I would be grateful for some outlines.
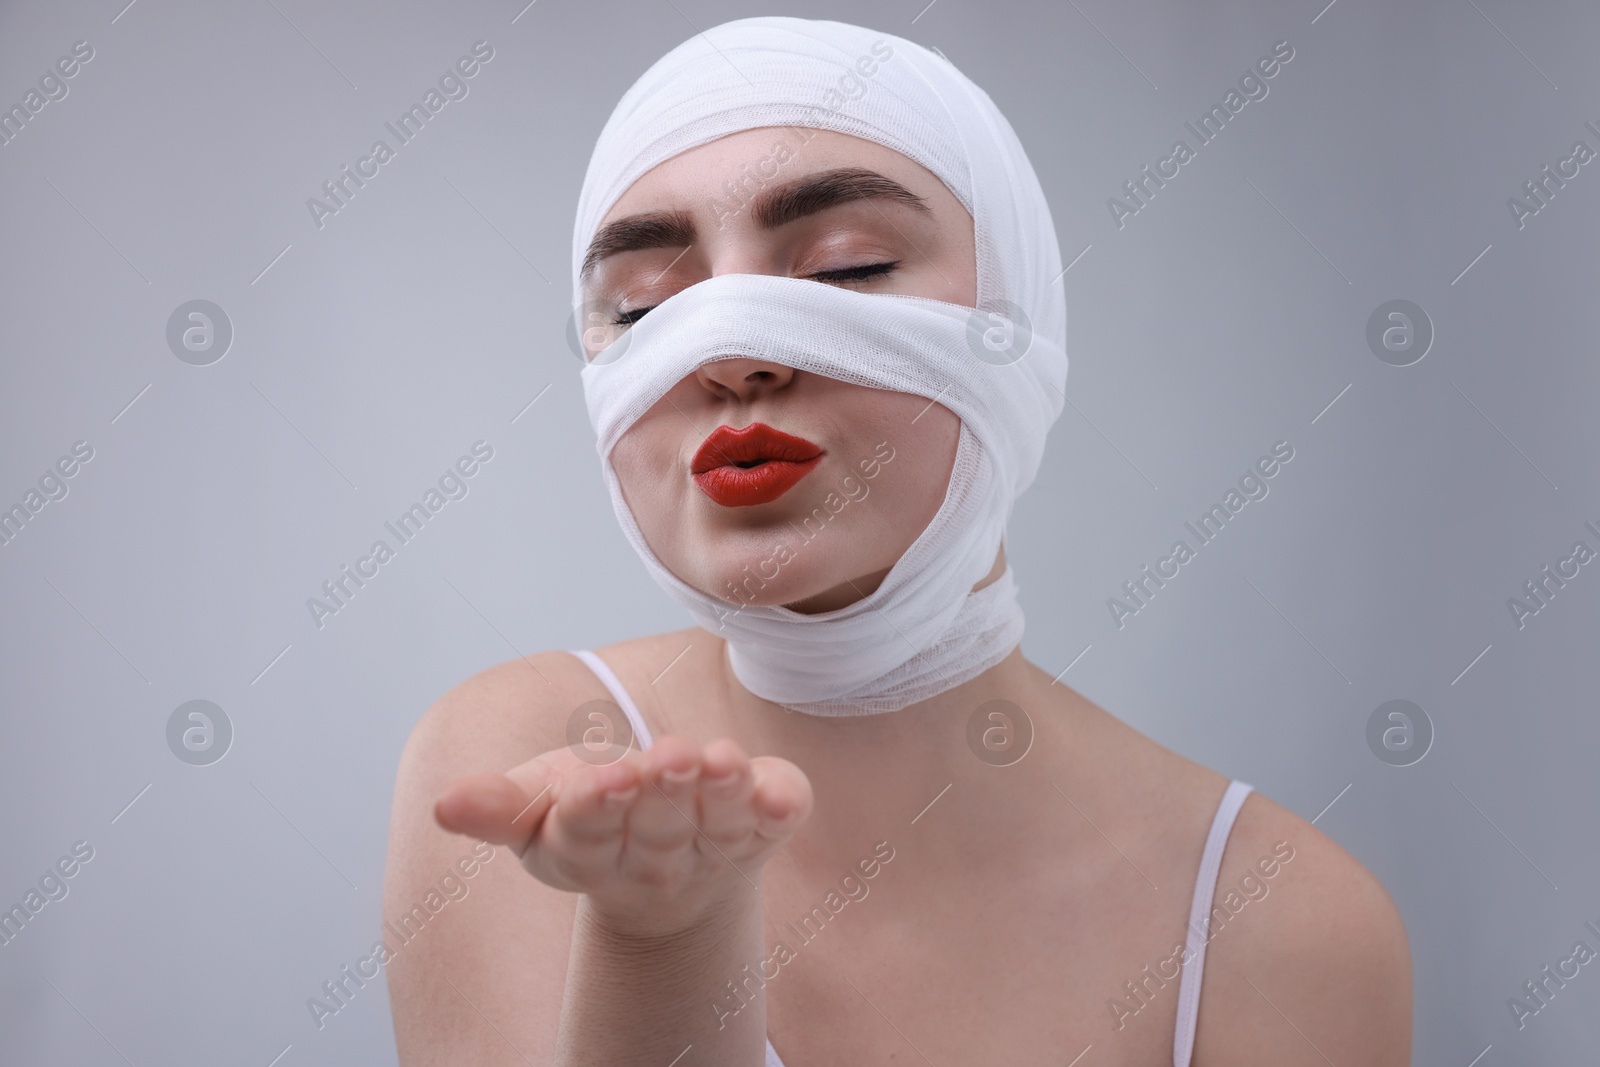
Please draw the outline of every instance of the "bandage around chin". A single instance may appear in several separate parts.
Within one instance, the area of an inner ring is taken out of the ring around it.
[[[823,167],[842,142],[791,136],[798,130],[827,130],[888,147],[937,177],[971,217],[976,285],[975,308],[919,297],[858,291],[782,276],[723,274],[687,287],[655,307],[582,370],[583,385],[612,502],[625,533],[657,582],[707,629],[726,638],[732,670],[751,692],[795,710],[832,716],[896,711],[958,685],[1005,658],[1022,637],[1023,617],[1009,564],[994,583],[972,592],[993,566],[1014,501],[1035,477],[1049,427],[1065,404],[1066,308],[1060,252],[1044,192],[1016,134],[989,96],[941,54],[894,34],[836,21],[762,15],[726,22],[690,36],[649,67],[621,97],[596,142],[577,205],[570,264],[575,307],[582,305],[583,265],[600,224],[633,184],[662,162],[732,133],[765,130],[747,139],[752,162],[719,176],[715,218],[749,221],[745,205],[772,187]],[[679,581],[650,551],[621,495],[609,455],[618,438],[674,385],[708,361],[737,356],[762,358],[856,384],[928,397],[959,415],[962,426],[949,488],[938,512],[870,596],[821,615],[722,600]]]
[[[605,478],[621,527],[654,579],[706,629],[727,638],[732,670],[750,692],[798,711],[826,715],[895,711],[962,683],[1003,659],[1020,640],[1024,626],[1011,569],[976,593],[971,589],[991,571],[1015,497],[1031,483],[1039,465],[1048,428],[1061,411],[1067,359],[1062,347],[1000,316],[929,298],[857,292],[804,279],[731,273],[713,277],[674,294],[595,356],[582,370],[583,386]],[[909,393],[936,401],[961,418],[961,433],[946,495],[937,513],[872,594],[846,607],[818,614],[712,596],[681,581],[654,555],[626,503],[609,456],[620,436],[676,384],[708,362],[735,357],[757,358],[869,388]]]

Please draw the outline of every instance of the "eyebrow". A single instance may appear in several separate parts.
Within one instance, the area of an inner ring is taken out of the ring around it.
[[[754,198],[750,206],[753,219],[766,232],[834,206],[858,200],[881,199],[903,203],[925,213],[932,213],[922,198],[891,178],[866,168],[845,167],[810,174],[767,189]],[[697,232],[691,215],[682,209],[632,214],[603,226],[589,245],[580,272],[580,280],[587,280],[601,260],[623,252],[657,248],[686,247],[696,242]]]

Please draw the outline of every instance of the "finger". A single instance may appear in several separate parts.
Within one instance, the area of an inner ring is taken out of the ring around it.
[[[544,817],[552,802],[551,791],[547,788],[531,797],[523,788],[504,773],[484,772],[450,782],[436,800],[434,808],[435,820],[446,830],[509,846],[521,854],[533,831]]]
[[[769,840],[781,840],[792,834],[811,812],[814,798],[808,778],[790,761],[777,757],[757,757],[751,761],[755,780],[753,803],[757,816],[756,835]]]
[[[621,842],[629,809],[640,794],[641,783],[637,756],[608,765],[578,768],[568,773],[560,783],[552,830],[554,842],[581,857],[583,850],[591,846],[614,848]]]
[[[700,825],[705,837],[719,845],[746,840],[755,828],[758,817],[752,802],[755,783],[750,763],[740,746],[731,739],[721,739],[707,746],[702,762],[700,790]]]
[[[627,826],[629,842],[653,850],[667,850],[681,847],[695,835],[698,824],[696,794],[699,777],[699,752],[695,745],[682,737],[668,736],[659,739],[643,757],[641,794],[628,813]]]
[[[556,799],[554,784],[559,782],[562,772],[559,762],[548,754],[541,754],[505,772],[485,772],[452,781],[435,802],[435,818],[445,829],[474,836],[486,841],[510,846],[521,856]]]

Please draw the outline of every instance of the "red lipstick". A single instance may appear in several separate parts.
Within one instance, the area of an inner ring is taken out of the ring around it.
[[[738,430],[724,425],[712,431],[691,460],[691,472],[697,485],[715,502],[726,507],[754,506],[777,500],[814,468],[825,453],[821,448],[804,439],[757,422]]]

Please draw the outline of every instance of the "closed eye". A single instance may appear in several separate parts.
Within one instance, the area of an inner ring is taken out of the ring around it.
[[[859,281],[889,273],[898,266],[900,261],[891,261],[817,273],[809,276],[811,279],[827,282],[848,281]]]
[[[890,273],[899,266],[900,260],[890,261],[816,273],[806,276],[810,279],[828,283],[847,283],[863,281]],[[637,322],[646,314],[658,305],[652,305],[640,308],[621,310],[611,324],[618,326],[627,326]]]

